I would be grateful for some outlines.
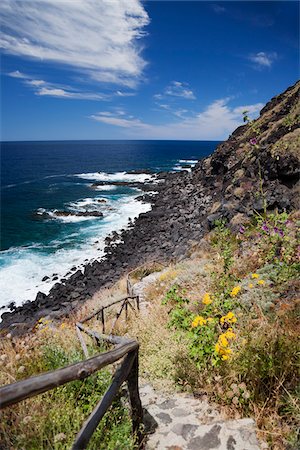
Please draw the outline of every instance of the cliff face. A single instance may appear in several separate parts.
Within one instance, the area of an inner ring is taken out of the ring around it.
[[[35,301],[18,308],[12,313],[4,313],[0,328],[7,329],[12,325],[15,330],[27,329],[40,317],[48,315],[55,317],[68,314],[81,303],[88,299],[102,286],[111,284],[128,271],[148,260],[159,259],[168,260],[183,257],[193,242],[198,241],[217,219],[224,217],[234,226],[238,226],[256,211],[261,212],[265,209],[271,210],[276,208],[289,211],[299,206],[299,157],[300,151],[299,108],[300,81],[280,95],[272,99],[263,109],[259,118],[255,121],[237,129],[226,142],[222,143],[211,156],[199,162],[191,173],[168,174],[165,178],[165,182],[158,185],[160,192],[153,201],[152,211],[140,215],[133,228],[124,231],[120,237],[123,242],[117,245],[113,244],[106,248],[106,258],[100,262],[96,261],[86,266],[84,272],[77,271],[64,284],[56,283],[47,296],[39,292]]]
[[[299,206],[299,200],[300,136],[299,122],[300,112],[300,81],[280,95],[274,98],[262,109],[260,117],[255,121],[237,129],[228,140],[220,145],[212,156],[199,163],[193,175],[193,180],[204,184],[207,189],[215,190],[217,198],[222,205],[212,204],[212,212],[217,215],[224,214],[231,218],[236,210],[250,216],[253,210],[260,212],[265,208],[269,210],[277,208],[290,210]]]

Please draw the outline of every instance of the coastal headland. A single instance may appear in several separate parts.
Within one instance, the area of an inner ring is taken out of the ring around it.
[[[259,118],[255,121],[248,121],[232,133],[228,140],[219,145],[212,155],[199,161],[191,171],[160,174],[154,188],[153,183],[145,183],[142,187],[144,200],[152,203],[152,209],[148,212],[140,215],[127,229],[107,237],[104,257],[100,260],[87,263],[83,271],[79,270],[53,286],[48,295],[39,292],[34,300],[3,314],[0,329],[4,333],[21,334],[31,329],[35,322],[42,317],[58,318],[69,314],[93,296],[100,288],[111,285],[132,269],[147,261],[158,260],[167,262],[180,260],[186,257],[193,244],[198,242],[208,230],[214,226],[215,221],[222,218],[227,220],[233,230],[238,230],[254,213],[262,213],[267,210],[289,211],[299,208],[299,141],[300,137],[299,122],[299,104],[300,82],[298,82],[283,93],[273,98],[262,110]],[[151,194],[152,190],[158,191],[156,195]]]

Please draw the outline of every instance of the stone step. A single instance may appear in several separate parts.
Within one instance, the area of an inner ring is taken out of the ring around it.
[[[149,435],[145,450],[206,450],[210,449],[215,450],[259,450],[260,448],[255,431],[255,422],[251,419],[225,420],[213,405],[206,400],[200,400],[195,398],[191,395],[176,393],[169,395],[156,390],[149,384],[143,384],[140,389],[140,393],[143,406],[152,417],[154,422],[157,422],[157,426],[153,434]]]

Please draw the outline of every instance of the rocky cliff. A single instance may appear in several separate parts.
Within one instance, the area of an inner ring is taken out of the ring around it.
[[[238,227],[256,211],[260,213],[267,209],[292,210],[299,207],[299,164],[300,154],[299,103],[300,81],[280,95],[274,98],[262,109],[260,117],[255,121],[247,123],[235,131],[226,142],[222,143],[211,156],[200,161],[190,173],[169,174],[165,176],[165,181],[159,184],[159,194],[152,199],[153,207],[151,211],[140,215],[134,226],[124,231],[120,237],[122,242],[118,244],[110,243],[106,249],[106,258],[100,262],[96,261],[86,266],[84,272],[77,271],[67,281],[54,285],[48,296],[40,292],[34,302],[28,302],[11,313],[3,313],[1,327],[19,332],[31,326],[39,317],[49,315],[53,317],[68,314],[82,302],[88,299],[102,286],[112,283],[131,269],[148,260],[157,259],[170,260],[184,257],[193,242],[198,241],[217,219],[226,218],[233,227]]]

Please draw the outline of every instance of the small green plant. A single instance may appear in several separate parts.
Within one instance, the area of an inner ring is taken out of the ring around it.
[[[217,249],[221,256],[223,260],[224,268],[224,273],[228,272],[233,262],[233,254],[235,246],[235,240],[233,235],[230,230],[227,226],[227,221],[224,219],[220,219],[215,221],[215,226],[213,236],[211,240],[213,247]]]
[[[168,325],[177,329],[182,329],[187,330],[189,326],[192,313],[184,306],[188,305],[190,303],[189,299],[182,296],[183,293],[180,290],[178,285],[174,285],[167,293],[165,297],[162,302],[163,305],[170,305],[171,307],[169,314],[170,319]]]

